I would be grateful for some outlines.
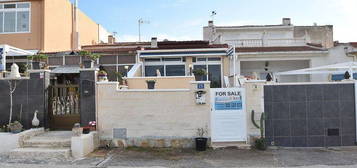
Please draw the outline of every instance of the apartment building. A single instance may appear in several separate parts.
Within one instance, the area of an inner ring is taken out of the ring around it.
[[[43,52],[55,52],[79,50],[84,45],[89,45],[108,42],[107,40],[110,33],[77,8],[77,3],[72,3],[68,0],[0,0],[0,44],[5,44],[28,50],[33,50]]]

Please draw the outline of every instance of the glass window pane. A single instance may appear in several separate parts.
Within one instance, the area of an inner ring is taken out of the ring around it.
[[[29,12],[27,11],[25,12],[18,12],[17,15],[17,31],[20,32],[25,32],[29,31]]]
[[[3,9],[3,5],[1,3],[0,5],[0,9]]]
[[[158,69],[163,77],[164,75],[164,66],[162,65],[158,65],[160,66],[145,66],[145,76],[157,76],[157,71]]]
[[[16,8],[16,4],[4,4],[4,8],[7,9],[12,8]]]
[[[194,67],[194,71],[196,69],[202,69],[206,71],[207,73],[207,70],[206,65],[194,65],[193,69]],[[208,80],[207,79],[207,75],[204,75],[203,80],[204,81]]]
[[[167,65],[166,68],[166,76],[185,76],[185,65]]]
[[[221,61],[221,58],[217,57],[212,57],[214,58],[208,58],[208,61]]]
[[[15,32],[15,26],[16,12],[5,12],[4,15],[4,32]]]
[[[197,58],[197,61],[206,61],[206,58]]]
[[[18,5],[17,3],[17,8],[29,8],[30,6],[30,4],[28,3],[19,3]]]
[[[0,33],[4,32],[3,31],[3,14],[4,13],[0,12]]]
[[[208,77],[210,82],[211,80],[211,88],[220,88],[221,86],[221,65],[208,65]]]

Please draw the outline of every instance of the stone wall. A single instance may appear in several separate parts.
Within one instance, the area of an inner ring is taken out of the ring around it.
[[[197,128],[207,128],[208,132],[210,129],[210,115],[209,82],[205,82],[206,100],[206,104],[202,105],[197,105],[195,101],[195,90],[196,84],[192,83],[190,89],[147,90],[117,90],[118,83],[113,82],[111,83],[97,83],[97,122],[100,139],[115,140],[121,144],[117,145],[151,147],[192,147],[193,143],[193,138],[197,136]]]

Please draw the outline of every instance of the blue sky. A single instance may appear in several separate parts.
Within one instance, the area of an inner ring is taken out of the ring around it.
[[[79,0],[79,8],[98,23],[103,25],[108,31],[117,32],[118,41],[138,41],[138,19],[142,18],[151,22],[147,24],[142,25],[142,39],[147,41],[154,36],[160,39],[179,40],[197,40],[202,39],[202,27],[206,25],[210,17],[211,10],[216,10],[215,25],[249,25],[253,24],[257,25],[264,24],[280,24],[283,17],[291,17],[293,25],[311,25],[315,22],[320,25],[330,24],[334,25],[334,40],[338,40],[342,42],[357,41],[357,0]]]

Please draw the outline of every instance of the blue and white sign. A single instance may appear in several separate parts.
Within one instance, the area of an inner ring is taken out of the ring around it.
[[[0,72],[5,71],[6,65],[5,59],[7,58],[5,58],[4,49],[2,48],[0,48]]]
[[[215,92],[215,99],[214,104],[215,110],[242,110],[242,93],[239,91],[217,91],[219,92]]]
[[[198,83],[197,85],[197,89],[205,89],[205,87],[204,83]]]

